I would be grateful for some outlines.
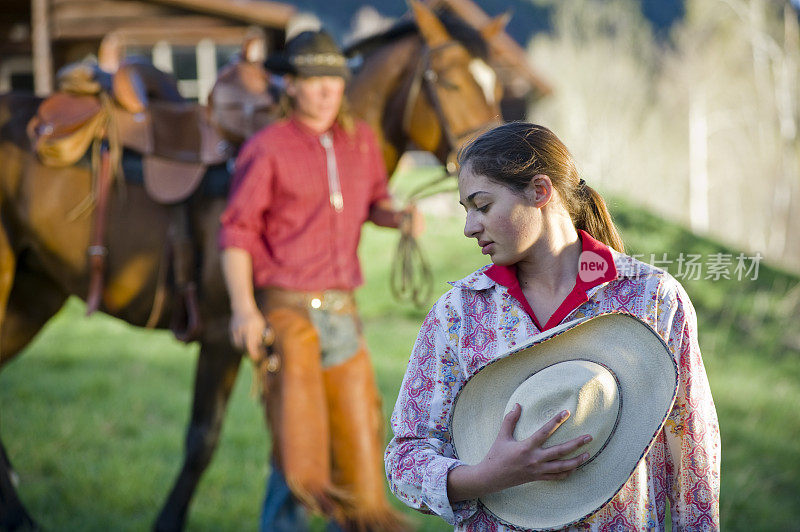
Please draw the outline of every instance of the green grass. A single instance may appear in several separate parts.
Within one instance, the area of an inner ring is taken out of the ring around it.
[[[32,513],[47,530],[145,530],[150,527],[180,466],[184,432],[190,405],[197,346],[177,343],[168,333],[139,330],[104,315],[82,318],[83,304],[73,298],[23,354],[0,372],[0,432],[20,478],[19,494]],[[799,278],[762,265],[757,280],[684,281],[697,310],[702,349],[720,419],[723,440],[722,517],[724,530],[795,530],[800,519],[800,444],[800,334],[796,321],[800,304]],[[188,530],[255,530],[266,477],[269,443],[259,403],[250,395],[251,369],[244,363],[232,397],[218,450],[199,487],[189,514]],[[358,295],[368,342],[372,351],[387,417],[394,403],[413,341],[426,310],[393,301],[388,290],[388,265],[398,238],[394,232],[367,226],[361,251],[367,283]],[[735,252],[619,201],[611,205],[631,253],[707,254]],[[422,243],[433,269],[436,295],[448,289],[445,281],[459,278],[484,263],[474,244],[461,236],[461,218],[430,215]],[[440,519],[407,512],[419,530],[450,530]]]
[[[700,345],[719,417],[722,439],[722,468],[721,517],[723,530],[798,530],[800,519],[800,443],[800,328],[797,323],[800,312],[800,279],[796,276],[762,264],[756,280],[682,280],[697,311]],[[718,253],[738,255],[738,251],[694,235],[675,225],[633,208],[623,202],[617,202],[612,208],[630,252],[660,257],[665,251],[671,258],[681,252],[699,254],[704,257]]]

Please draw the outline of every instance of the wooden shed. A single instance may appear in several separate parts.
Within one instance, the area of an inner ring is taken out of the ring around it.
[[[130,55],[142,55],[149,58],[160,68],[176,75],[182,95],[203,101],[215,78],[218,67],[240,48],[243,41],[249,36],[263,37],[268,49],[283,42],[285,28],[296,8],[286,3],[256,0],[3,0],[3,18],[0,22],[0,92],[12,90],[33,90],[41,96],[53,91],[55,72],[64,65],[91,56],[97,57],[103,69],[114,71],[121,58]]]

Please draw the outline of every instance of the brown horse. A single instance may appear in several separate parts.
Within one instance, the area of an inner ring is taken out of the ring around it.
[[[0,100],[0,368],[21,351],[60,308],[69,294],[86,295],[89,277],[86,250],[90,240],[92,214],[74,210],[91,191],[91,171],[86,163],[60,169],[42,166],[33,154],[23,131],[38,102],[30,97],[5,96]],[[467,135],[499,119],[499,110],[473,76],[470,64],[476,58],[466,45],[470,39],[453,39],[457,31],[414,2],[415,22],[361,44],[365,62],[350,84],[351,107],[380,133],[390,172],[409,143],[435,152],[444,163]],[[182,530],[191,497],[216,448],[227,403],[243,356],[231,347],[228,336],[228,302],[221,274],[216,238],[219,217],[225,205],[225,198],[196,194],[188,200],[197,258],[197,277],[203,322],[190,423],[187,432],[184,464],[154,526],[159,530]],[[127,184],[123,194],[113,193],[109,196],[107,234],[110,251],[107,260],[103,311],[141,327],[147,322],[156,289],[159,265],[169,224],[168,208],[153,202],[141,186]],[[0,529],[35,528],[35,524],[19,500],[13,485],[11,465],[0,443]],[[169,327],[164,318],[156,326]]]

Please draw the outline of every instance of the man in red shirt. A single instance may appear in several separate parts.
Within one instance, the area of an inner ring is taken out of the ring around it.
[[[380,399],[356,311],[353,290],[363,283],[357,250],[362,225],[368,220],[378,225],[396,228],[410,218],[409,227],[421,227],[416,212],[395,210],[387,189],[387,175],[375,136],[366,124],[350,117],[343,106],[345,83],[349,75],[343,54],[325,32],[303,32],[287,43],[285,53],[267,60],[269,70],[286,74],[286,93],[294,103],[291,116],[258,132],[243,147],[237,159],[228,206],[221,219],[222,264],[232,310],[230,330],[234,345],[245,349],[256,362],[263,358],[263,332],[273,329],[279,362],[268,365],[263,394],[273,440],[273,472],[261,527],[279,531],[278,513],[291,513],[293,501],[299,499],[305,507],[322,513],[347,529],[392,530],[401,522],[386,500],[383,483]],[[281,490],[287,497],[285,506],[280,499]]]

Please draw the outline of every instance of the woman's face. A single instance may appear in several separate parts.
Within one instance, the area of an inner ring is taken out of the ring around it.
[[[345,80],[337,76],[319,76],[315,77],[287,79],[287,93],[295,99],[295,111],[300,119],[316,129],[325,130],[333,124],[339,112],[344,96]]]
[[[471,165],[467,164],[459,174],[459,184],[460,202],[466,211],[465,236],[476,239],[483,254],[489,255],[495,264],[512,265],[523,259],[540,236],[542,227],[541,218],[541,211],[536,205],[536,199],[533,190],[518,194],[507,187],[494,182],[485,177],[472,171]]]

